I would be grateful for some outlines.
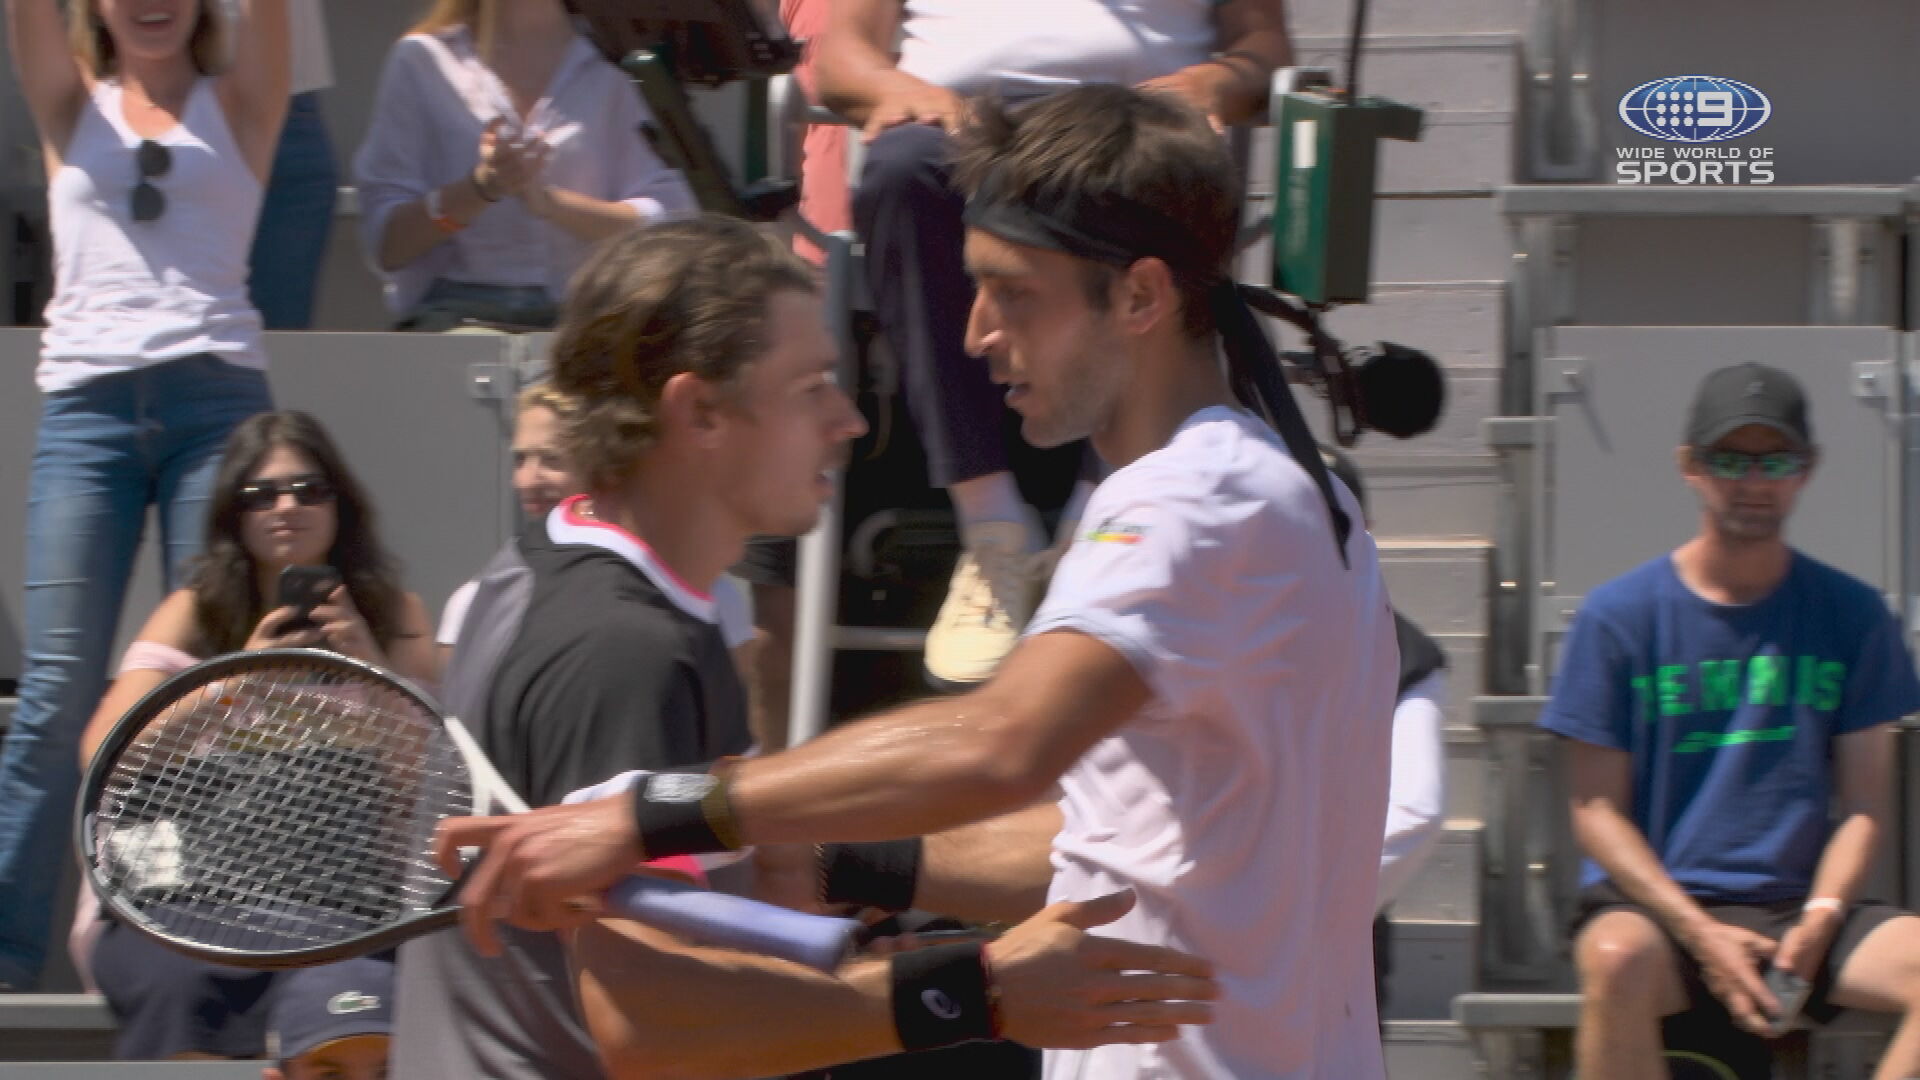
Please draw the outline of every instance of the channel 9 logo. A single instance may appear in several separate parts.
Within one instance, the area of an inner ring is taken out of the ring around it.
[[[1696,75],[1655,79],[1630,90],[1619,103],[1619,116],[1629,127],[1643,135],[1672,142],[1697,143],[1725,141],[1752,133],[1764,124],[1772,113],[1770,100],[1756,88],[1736,80]]]
[[[1670,148],[1654,146],[1618,146],[1617,181],[1628,184],[1666,182],[1684,184],[1773,183],[1773,148],[1769,147],[1713,146],[1749,135],[1763,126],[1772,114],[1772,103],[1759,89],[1738,80],[1706,75],[1681,75],[1651,80],[1633,88],[1620,99],[1617,115],[1633,132],[1674,145]]]

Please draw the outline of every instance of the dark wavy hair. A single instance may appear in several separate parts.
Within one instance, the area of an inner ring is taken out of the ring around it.
[[[195,591],[196,654],[211,656],[240,650],[268,609],[268,599],[260,595],[255,560],[243,544],[241,526],[243,514],[236,495],[273,449],[286,447],[306,457],[335,490],[336,533],[326,561],[337,570],[377,643],[385,650],[396,635],[404,601],[393,560],[377,539],[373,507],[322,426],[309,413],[287,410],[256,415],[241,423],[229,437],[210,503],[203,551],[187,582]]]

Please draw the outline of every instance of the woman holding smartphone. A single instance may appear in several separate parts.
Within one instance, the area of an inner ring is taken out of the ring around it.
[[[426,609],[416,595],[403,591],[374,529],[373,509],[322,427],[305,412],[283,411],[254,416],[233,431],[212,494],[204,554],[193,567],[188,585],[164,599],[126,651],[119,674],[82,735],[82,767],[126,710],[164,679],[202,659],[236,651],[277,647],[325,648],[386,667],[417,681],[430,682],[437,671]],[[103,992],[119,1023],[117,1053],[121,1058],[255,1057],[264,1051],[264,995],[273,975],[189,961],[108,920],[97,919],[88,895],[69,939],[77,969]],[[333,582],[303,620],[301,605],[279,604],[282,579],[289,568],[325,568]]]

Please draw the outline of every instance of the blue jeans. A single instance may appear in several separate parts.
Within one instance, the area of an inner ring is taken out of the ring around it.
[[[552,328],[557,320],[558,306],[543,287],[535,286],[507,286],[467,283],[441,278],[433,281],[420,302],[408,316],[397,324],[394,329],[413,332],[442,333],[472,325],[491,326],[527,330]]]
[[[23,607],[24,661],[14,722],[0,746],[0,982],[25,990],[37,981],[47,953],[55,891],[68,860],[79,774],[79,736],[101,698],[124,596],[150,504],[159,508],[167,588],[179,587],[187,562],[200,551],[211,488],[228,435],[244,418],[272,408],[265,374],[201,354],[130,372],[105,376],[45,397],[30,477]]]
[[[332,146],[317,101],[317,91],[293,96],[277,147],[251,250],[249,289],[253,304],[260,312],[267,330],[302,330],[310,328],[319,273],[332,227],[337,178]]]

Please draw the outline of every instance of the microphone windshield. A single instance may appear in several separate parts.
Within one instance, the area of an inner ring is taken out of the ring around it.
[[[1403,346],[1382,342],[1375,354],[1355,368],[1353,374],[1366,427],[1400,438],[1408,438],[1430,431],[1436,424],[1443,410],[1445,398],[1444,378],[1440,367],[1429,354]]]

